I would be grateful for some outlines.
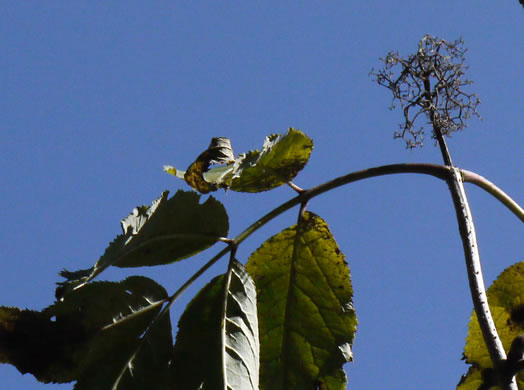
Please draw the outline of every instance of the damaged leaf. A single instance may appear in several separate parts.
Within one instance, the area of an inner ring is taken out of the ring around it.
[[[219,137],[217,138],[213,138],[209,147],[201,154],[197,157],[196,161],[192,163],[184,174],[184,178],[189,185],[201,193],[205,194],[218,189],[217,183],[210,181],[206,181],[203,174],[208,171],[211,164],[231,164],[235,160],[230,140],[224,137]]]
[[[200,155],[195,162],[191,164],[186,172],[182,172],[171,166],[165,166],[163,170],[180,178],[183,176],[186,182],[201,193],[206,193],[222,188],[240,192],[259,192],[266,191],[287,183],[292,180],[307,163],[313,147],[313,141],[299,130],[290,128],[285,135],[273,134],[266,138],[261,150],[250,151],[246,154],[240,154],[235,160],[229,139],[225,138],[214,138],[209,148]],[[211,164],[223,164],[225,165],[209,169]]]

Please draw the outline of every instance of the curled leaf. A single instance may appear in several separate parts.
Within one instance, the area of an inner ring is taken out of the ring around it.
[[[184,174],[184,178],[189,185],[204,194],[218,190],[217,183],[206,181],[203,174],[208,171],[211,164],[229,164],[235,161],[230,139],[223,137],[219,137],[217,138],[213,138],[208,149],[199,155],[196,160],[192,163]]]
[[[240,154],[235,160],[230,140],[226,138],[214,138],[209,148],[200,155],[190,166],[186,172],[182,172],[171,166],[165,166],[163,170],[179,178],[183,176],[186,182],[201,193],[206,193],[222,188],[240,192],[257,192],[266,191],[287,183],[292,180],[307,163],[313,147],[313,141],[299,130],[290,128],[285,135],[274,134],[267,137],[260,151],[255,150],[245,154]],[[211,164],[226,164],[221,166],[209,169]]]

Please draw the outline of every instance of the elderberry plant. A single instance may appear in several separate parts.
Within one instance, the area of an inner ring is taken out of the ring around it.
[[[463,183],[468,181],[485,189],[524,222],[524,211],[514,200],[481,176],[454,166],[444,138],[465,127],[467,118],[477,115],[478,97],[462,89],[472,83],[465,78],[464,52],[461,39],[451,43],[427,35],[420,41],[418,52],[404,59],[392,51],[383,60],[385,67],[372,75],[393,93],[393,103],[399,101],[405,119],[395,137],[404,139],[408,148],[423,146],[423,127],[413,127],[420,116],[425,117],[443,154],[444,164],[392,164],[352,172],[308,189],[301,189],[291,181],[307,165],[314,143],[304,132],[291,128],[284,134],[269,134],[261,149],[235,155],[230,139],[218,136],[184,171],[168,165],[163,170],[185,181],[193,191],[164,192],[149,205],[137,206],[121,223],[121,231],[91,268],[72,272],[63,270],[56,291],[57,300],[43,311],[0,306],[0,363],[12,364],[22,373],[30,373],[42,382],[75,382],[75,390],[105,389],[254,390],[345,390],[348,382],[342,366],[353,359],[352,345],[357,327],[349,265],[329,229],[327,222],[307,209],[309,200],[338,187],[373,177],[402,173],[426,174],[446,182],[454,202],[475,311],[472,316],[464,356],[471,367],[458,386],[459,390],[487,390],[494,386],[504,389],[524,389],[522,373],[524,349],[524,261],[505,270],[487,292],[484,287],[475,230]],[[262,193],[287,183],[297,194],[266,214],[235,237],[229,237],[229,218],[225,207],[210,195],[201,203],[201,196],[222,189],[247,193]],[[120,282],[93,281],[109,267],[174,266],[206,249],[221,244],[226,245],[172,293],[149,278],[134,275]],[[268,222],[298,205],[298,222],[266,240],[244,263],[236,258],[237,249],[244,240]],[[189,303],[180,318],[175,342],[169,312],[183,291],[226,254],[230,256],[224,273],[209,281]],[[400,74],[393,73],[400,65]]]

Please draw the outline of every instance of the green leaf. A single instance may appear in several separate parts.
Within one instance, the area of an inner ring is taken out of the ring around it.
[[[134,267],[167,264],[187,258],[213,245],[219,238],[227,236],[229,227],[227,214],[222,204],[213,197],[209,197],[203,204],[199,203],[200,196],[194,192],[179,191],[171,198],[167,200],[167,192],[160,198],[153,202],[152,206],[148,208],[137,208],[126,218],[121,222],[125,240],[123,248],[116,246],[117,254],[109,253],[109,259],[105,259],[106,253],[99,261],[100,265],[110,264],[120,267]]]
[[[84,284],[90,281],[109,266],[127,267],[152,266],[166,264],[181,260],[191,256],[211,246],[221,237],[227,236],[229,226],[227,214],[222,204],[210,196],[203,204],[199,203],[200,195],[194,192],[179,191],[169,200],[167,190],[148,207],[142,206],[135,208],[131,214],[120,222],[123,232],[108,247],[92,269],[81,271],[75,273],[64,271],[60,274],[69,280],[61,285],[66,285],[71,281]]]
[[[171,374],[173,387],[181,389],[230,390],[258,390],[259,356],[258,326],[256,312],[256,296],[255,287],[251,279],[239,262],[234,261],[227,274],[216,277],[200,291],[187,307],[179,322],[179,330],[174,348]]]
[[[78,380],[75,389],[110,388],[126,364],[145,329],[160,310],[162,301],[168,297],[165,290],[153,281],[144,277],[131,277],[121,282],[95,282],[73,292],[41,312],[0,307],[0,362],[12,364],[23,373],[32,373],[39,381],[64,383]],[[168,378],[167,371],[172,343],[171,328],[169,317],[165,317],[149,334],[145,348],[141,349],[134,363],[133,376],[126,372],[122,381],[122,389],[162,388]]]
[[[488,290],[487,294],[491,312],[499,335],[507,353],[514,338],[524,333],[524,295],[524,262],[520,262],[503,271]],[[492,368],[492,363],[485,345],[476,314],[474,311],[469,324],[469,330],[464,351],[464,357],[467,363],[472,365],[468,372],[461,380],[456,389],[463,390],[477,390],[482,381],[481,370]],[[519,389],[524,389],[524,376],[521,372],[517,377],[517,382]]]
[[[290,128],[285,135],[273,134],[266,138],[261,151],[256,150],[239,156],[234,160],[230,141],[226,138],[213,138],[210,147],[199,156],[186,172],[182,172],[171,166],[164,166],[165,171],[180,178],[182,174],[187,183],[202,193],[207,193],[222,188],[240,192],[257,192],[266,191],[287,183],[292,180],[307,163],[313,147],[313,141],[301,131]],[[225,164],[227,165],[209,169],[211,164]]]
[[[113,389],[164,389],[168,380],[168,365],[173,345],[169,315],[165,316],[148,333],[143,345],[130,364],[131,368],[126,370],[128,363],[141,339],[144,332],[163,306],[154,304],[167,298],[167,293],[161,286],[148,278],[135,276],[118,283],[108,282],[98,282],[90,284],[66,297],[63,303],[58,303],[55,311],[59,313],[64,311],[69,315],[82,308],[84,315],[83,328],[92,329],[93,336],[80,352],[82,360],[75,390],[88,390],[96,388],[111,389],[122,374],[118,385]]]
[[[283,136],[279,135],[272,135],[267,137],[260,152],[255,151],[239,157],[235,163],[235,168],[231,182],[230,189],[235,191],[244,192],[259,192],[269,190],[289,182],[302,170],[308,161],[313,148],[313,144],[312,140],[300,131],[290,128],[288,132]]]
[[[257,290],[260,340],[261,346],[261,390],[314,389],[318,387],[328,390],[344,390],[347,380],[342,365],[352,359],[351,347],[357,324],[356,316],[352,302],[353,293],[348,266],[327,225],[320,217],[308,211],[298,224],[283,231],[267,241],[251,255],[245,269],[253,277]]]

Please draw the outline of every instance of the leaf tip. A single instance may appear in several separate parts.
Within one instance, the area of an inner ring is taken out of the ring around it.
[[[185,172],[183,171],[177,170],[174,166],[168,165],[164,165],[163,167],[163,171],[174,176],[179,178],[184,179],[184,176]]]

